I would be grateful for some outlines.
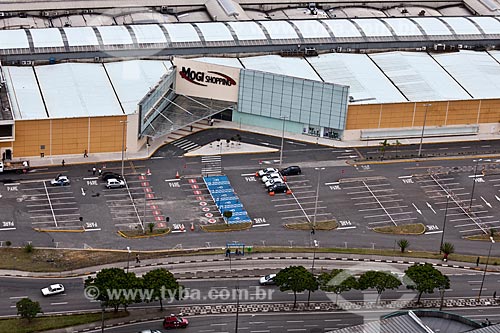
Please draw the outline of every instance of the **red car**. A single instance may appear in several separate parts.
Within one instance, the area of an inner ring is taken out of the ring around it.
[[[179,316],[174,316],[176,315],[172,314],[169,316],[165,317],[164,321],[163,322],[163,326],[165,329],[180,328],[186,328],[189,324],[188,320]]]

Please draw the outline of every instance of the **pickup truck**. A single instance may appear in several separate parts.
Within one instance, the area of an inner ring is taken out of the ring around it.
[[[29,161],[25,160],[20,160],[22,161],[0,161],[0,173],[8,172],[25,173],[29,170],[30,166]]]

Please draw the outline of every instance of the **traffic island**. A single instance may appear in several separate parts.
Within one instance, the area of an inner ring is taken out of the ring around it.
[[[473,235],[465,237],[465,238],[469,240],[480,241],[484,241],[491,242],[491,234],[486,234],[482,233],[482,234]],[[494,234],[492,237],[495,242],[500,242],[500,235]]]
[[[121,237],[130,239],[134,239],[147,238],[161,236],[168,234],[171,232],[170,228],[165,228],[167,229],[155,229],[151,231],[150,230],[146,230],[143,232],[139,230],[128,230],[118,231],[118,233]]]
[[[252,227],[252,223],[250,222],[244,222],[242,223],[225,224],[227,223],[220,224],[200,225],[201,230],[205,231],[206,232],[224,232],[241,231],[250,229]]]
[[[421,235],[425,233],[426,229],[425,225],[421,223],[416,223],[418,224],[408,224],[404,225],[394,226],[379,227],[373,228],[373,232],[374,231],[378,233],[388,234],[401,235]]]
[[[334,220],[331,220],[327,221],[320,221],[315,223],[314,227],[313,224],[309,222],[298,223],[284,224],[284,228],[291,230],[298,230],[309,231],[313,230],[318,231],[328,231],[335,230],[338,226],[337,222]]]

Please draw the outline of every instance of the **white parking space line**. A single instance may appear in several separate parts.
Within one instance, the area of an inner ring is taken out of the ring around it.
[[[387,215],[384,214],[381,214],[377,215],[372,215],[364,216],[364,218],[369,218],[382,217]],[[397,215],[409,214],[409,212],[400,212],[396,213],[391,213],[392,216]]]
[[[376,208],[371,208],[369,209],[357,210],[361,212],[367,211],[382,210],[381,206]],[[386,207],[386,209],[393,209],[406,208],[409,206],[397,206],[393,207]]]
[[[279,213],[293,212],[297,211],[301,211],[305,212],[307,210],[312,210],[316,209],[314,207],[308,208],[304,208],[302,207],[298,209],[282,210],[276,211]],[[324,206],[320,207],[319,205],[317,208],[318,209],[322,209],[327,208]]]
[[[297,205],[295,204],[297,203],[285,203],[287,204],[283,204],[275,205],[275,207],[293,206]],[[308,204],[315,204],[316,201],[312,201],[314,202],[302,202],[303,205]],[[318,201],[317,200],[318,204],[324,202],[322,201]]]

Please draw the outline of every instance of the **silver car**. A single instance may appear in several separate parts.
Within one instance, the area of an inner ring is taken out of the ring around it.
[[[47,296],[63,293],[65,290],[64,286],[61,284],[53,284],[49,286],[40,290],[43,296]]]
[[[112,178],[108,179],[106,184],[106,188],[110,189],[115,188],[121,188],[125,187],[125,183],[123,180],[119,180],[115,178]]]

